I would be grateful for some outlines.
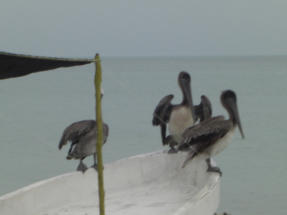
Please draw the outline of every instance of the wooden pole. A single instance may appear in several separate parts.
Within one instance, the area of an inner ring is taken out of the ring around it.
[[[101,215],[105,215],[105,195],[104,186],[103,165],[102,153],[103,137],[103,129],[101,105],[101,83],[102,79],[101,66],[100,58],[99,54],[96,54],[95,59],[95,65],[96,69],[95,74],[94,83],[96,95],[96,111],[97,131],[97,147],[96,145],[97,155],[98,181],[99,209],[99,214]]]

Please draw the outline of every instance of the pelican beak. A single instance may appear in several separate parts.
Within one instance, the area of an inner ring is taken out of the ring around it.
[[[233,103],[233,105],[231,107],[234,117],[234,120],[235,122],[238,126],[242,139],[246,138],[245,137],[241,124],[239,113],[238,108],[236,103]]]
[[[193,105],[191,90],[190,83],[186,82],[188,81],[183,81],[182,85],[185,98],[186,98],[187,102],[190,106],[194,106]]]
[[[179,75],[179,84],[182,90],[183,94],[183,100],[187,103],[190,108],[191,106],[192,114],[194,121],[196,120],[195,118],[195,114],[194,112],[192,96],[191,89],[191,80],[189,74],[185,72],[181,72]],[[188,78],[185,77],[188,76]]]
[[[236,120],[238,120],[237,124],[238,122],[238,127],[241,135],[243,140],[245,137],[244,133],[242,128],[240,118],[238,113],[238,119]]]

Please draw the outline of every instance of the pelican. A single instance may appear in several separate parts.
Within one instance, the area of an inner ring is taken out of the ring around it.
[[[81,160],[77,168],[78,171],[82,171],[83,173],[89,168],[82,162],[87,156],[94,155],[94,164],[91,166],[97,170],[96,150],[97,130],[97,124],[96,120],[83,120],[81,121],[75,122],[68,126],[64,131],[58,146],[59,150],[65,145],[69,142],[71,142],[70,148],[67,155],[66,159],[70,160],[71,159],[76,159]],[[109,128],[107,124],[103,123],[103,143],[105,143],[107,139],[109,131]]]
[[[83,173],[89,168],[82,161],[88,156],[93,155],[94,159],[94,164],[91,166],[97,170],[96,148],[97,136],[97,120],[83,120],[81,121],[75,122],[68,126],[64,130],[58,146],[59,150],[65,145],[69,142],[71,142],[70,148],[67,155],[66,159],[70,160],[71,159],[75,159],[80,160],[79,164],[77,168],[78,171],[82,171]],[[103,122],[103,144],[106,142],[109,134],[109,126]],[[103,98],[104,92],[101,88],[101,99]]]
[[[243,139],[244,135],[241,124],[237,105],[237,101],[235,92],[231,90],[224,90],[221,95],[221,102],[223,106],[227,111],[230,119],[226,119],[222,116],[213,117],[204,121],[185,130],[183,134],[182,146],[186,145],[191,146],[191,148],[187,158],[184,162],[182,167],[185,167],[187,163],[193,159],[196,155],[204,154],[208,157],[206,160],[208,167],[207,171],[212,172],[218,172],[221,176],[222,174],[221,170],[217,167],[213,166],[212,167],[210,158],[213,157],[225,149],[225,147],[229,144],[229,140],[232,136],[237,126]]]
[[[178,76],[178,83],[182,92],[183,98],[181,103],[175,105],[171,104],[171,100],[172,100],[174,96],[170,94],[162,98],[154,110],[152,124],[155,126],[160,126],[161,130],[161,136],[163,145],[170,145],[171,148],[169,152],[176,152],[174,146],[182,141],[182,134],[185,129],[193,125],[199,117],[202,120],[206,118],[210,117],[211,111],[211,104],[207,97],[203,95],[202,100],[204,102],[197,106],[193,106],[191,90],[190,84],[191,80],[190,76],[187,72],[181,71]],[[168,130],[170,135],[166,137],[166,128],[168,124]],[[206,108],[205,105],[210,105],[210,107]],[[206,110],[210,110],[209,114]]]

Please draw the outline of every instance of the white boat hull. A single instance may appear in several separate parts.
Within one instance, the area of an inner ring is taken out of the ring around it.
[[[199,215],[213,215],[219,205],[220,183],[220,177],[215,173],[206,173],[206,161],[199,157],[190,162],[185,168],[181,168],[182,164],[186,157],[186,153],[168,154],[164,152],[153,152],[124,159],[105,165],[104,175],[106,195],[106,214],[115,215],[182,215],[188,214]],[[98,209],[97,174],[93,169],[89,169],[85,174],[78,172],[69,173],[45,180],[41,181],[0,197],[0,214],[7,215],[82,215],[98,214]]]

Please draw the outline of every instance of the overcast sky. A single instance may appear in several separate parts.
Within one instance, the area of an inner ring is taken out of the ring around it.
[[[1,0],[0,9],[0,50],[14,52],[50,56],[84,57],[93,56],[97,51],[103,56],[170,56],[235,55],[287,55],[287,0],[281,0],[181,0],[108,0],[104,1],[94,0]]]

